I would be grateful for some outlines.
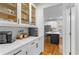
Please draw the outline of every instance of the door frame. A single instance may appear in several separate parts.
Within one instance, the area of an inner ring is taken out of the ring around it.
[[[63,31],[64,31],[64,38],[63,38],[64,40],[63,40],[63,55],[69,55],[70,52],[71,52],[72,56],[74,54],[77,52],[75,51],[75,39],[76,38],[74,34],[75,33],[75,27],[76,26],[74,21],[75,21],[75,17],[73,18],[72,16],[74,15],[75,16],[75,13],[76,13],[76,6],[70,8],[70,12],[71,12],[71,19],[70,19],[71,25],[70,26],[71,26],[71,29],[70,30],[71,30],[71,39],[70,39],[71,42],[70,42],[70,49],[71,51],[68,53],[66,47],[69,44],[66,41],[68,39],[66,38],[66,9],[65,6],[63,6]],[[74,14],[72,15],[72,14]],[[74,12],[73,11],[74,11]],[[73,12],[73,13],[72,12]],[[74,27],[73,27],[74,26]]]

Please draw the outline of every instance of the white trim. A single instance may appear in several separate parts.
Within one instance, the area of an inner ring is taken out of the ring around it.
[[[21,3],[17,3],[17,16],[18,24],[21,24]]]
[[[31,4],[32,6],[36,8],[36,5],[32,3]]]
[[[29,5],[29,23],[31,26],[31,2]]]
[[[65,23],[66,25],[65,21],[66,23],[65,18],[65,8],[63,4],[63,55],[67,54],[66,53],[65,47],[66,45],[65,44],[66,36],[65,38],[66,34],[65,35],[66,31],[65,26],[66,28]]]

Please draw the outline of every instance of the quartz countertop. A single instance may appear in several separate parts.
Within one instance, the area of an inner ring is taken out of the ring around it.
[[[23,45],[24,45],[40,37],[27,37],[29,38],[25,38],[21,40],[16,40],[15,42],[7,44],[0,44],[0,55],[4,55],[11,51],[16,49],[22,46]]]
[[[46,34],[62,34],[60,32],[56,32],[48,31],[50,32],[46,32]]]

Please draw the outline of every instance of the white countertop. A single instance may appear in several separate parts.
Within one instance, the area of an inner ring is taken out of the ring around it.
[[[0,44],[0,55],[3,55],[9,52],[22,46],[23,45],[27,44],[27,43],[31,42],[31,41],[36,39],[40,37],[29,37],[21,40],[16,40],[15,42],[8,44]]]
[[[46,32],[46,34],[62,34],[60,32],[56,32],[48,31],[50,32]]]

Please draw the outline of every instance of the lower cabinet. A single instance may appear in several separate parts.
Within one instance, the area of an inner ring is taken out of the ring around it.
[[[33,40],[35,41],[30,42],[29,49],[30,47],[30,53],[29,51],[30,55],[37,55],[36,51],[38,47],[38,40]]]
[[[37,39],[31,42],[29,47],[30,49],[30,53],[29,51],[30,55],[39,55],[41,52],[42,50],[41,41],[42,43],[41,38],[40,38],[38,39]]]
[[[30,50],[29,52],[30,47],[29,49],[29,44],[25,44],[27,45],[23,46],[22,50],[23,48],[23,55],[29,55]]]
[[[9,53],[5,54],[8,55],[39,55],[40,54],[42,50],[42,46],[41,41],[42,41],[40,37],[39,39],[34,40],[18,48],[14,50]]]
[[[29,53],[28,44],[25,45],[20,47],[6,54],[7,55],[28,55]]]
[[[17,49],[12,51],[6,54],[7,55],[22,55],[23,54],[23,50],[20,48]]]

